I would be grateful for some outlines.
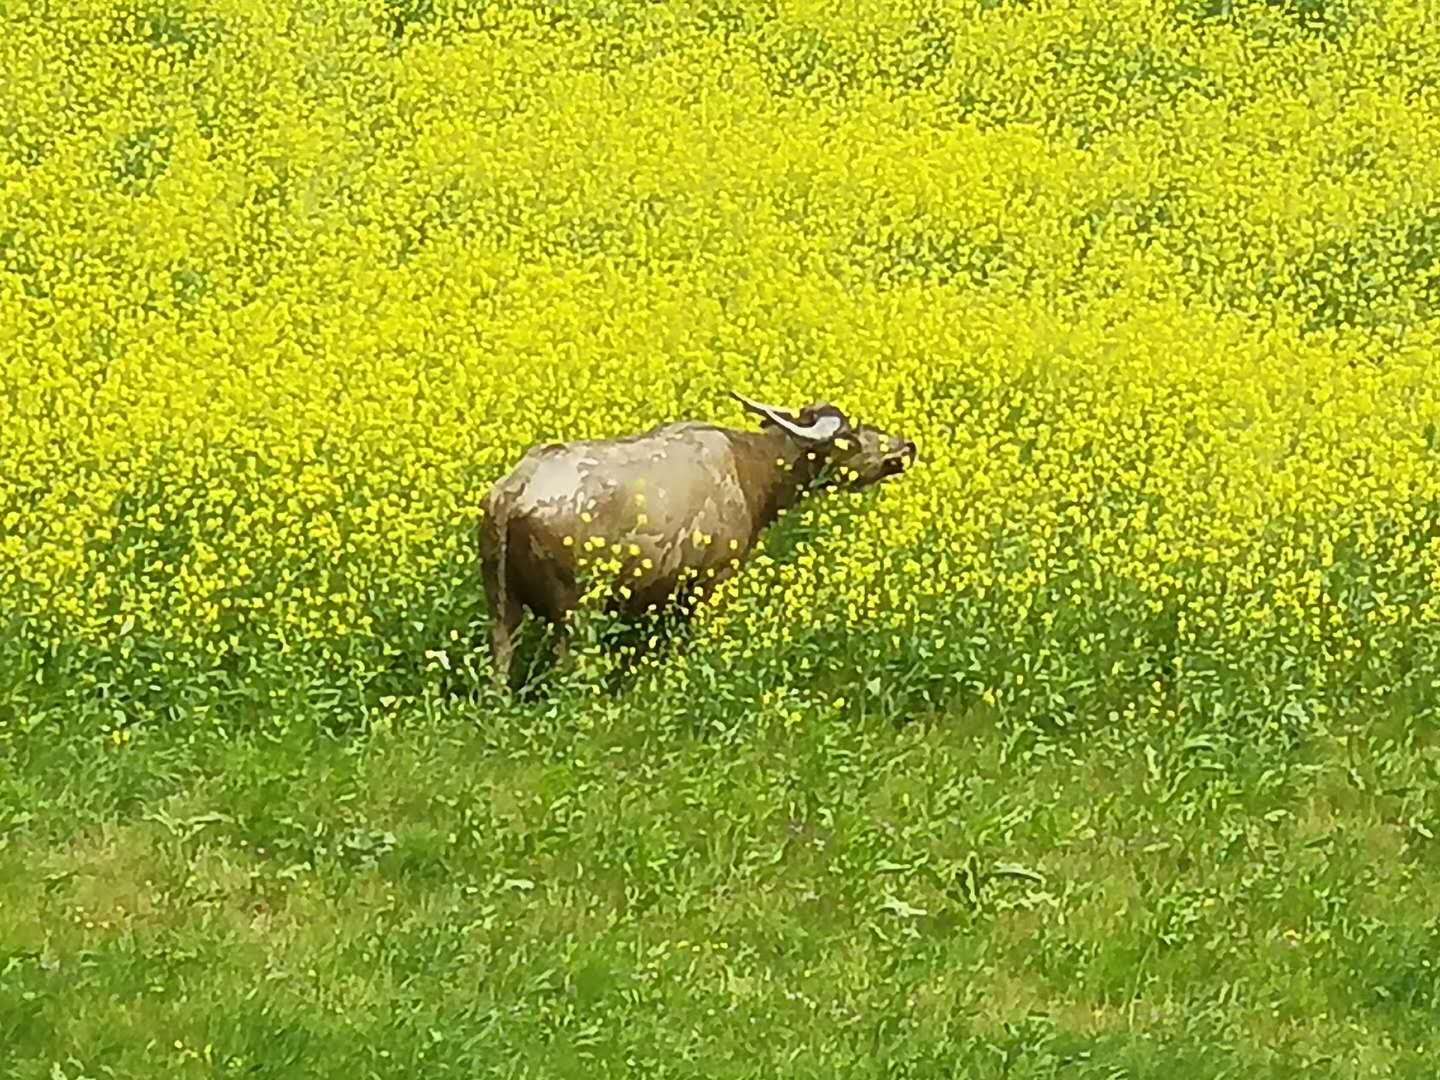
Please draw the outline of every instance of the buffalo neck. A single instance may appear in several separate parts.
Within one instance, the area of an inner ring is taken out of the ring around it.
[[[779,514],[797,503],[812,486],[825,463],[825,454],[818,452],[811,458],[811,450],[778,429],[767,428],[757,432],[729,432],[741,485],[750,508],[756,534],[774,521]]]

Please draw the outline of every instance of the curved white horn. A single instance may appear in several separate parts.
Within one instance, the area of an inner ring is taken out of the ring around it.
[[[825,442],[838,435],[844,426],[842,419],[835,414],[826,414],[819,417],[807,427],[777,417],[777,422],[797,439],[807,442]]]
[[[810,425],[801,425],[793,411],[754,401],[734,391],[730,394],[748,410],[761,415],[782,428],[797,439],[806,442],[824,442],[834,438],[845,428],[846,422],[837,411],[828,411],[819,415]]]
[[[793,423],[794,415],[791,411],[780,407],[758,402],[732,390],[729,394],[748,410],[763,416],[778,423],[782,422],[781,418],[789,418]]]

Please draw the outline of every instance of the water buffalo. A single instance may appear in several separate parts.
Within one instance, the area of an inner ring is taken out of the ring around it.
[[[484,501],[479,542],[483,580],[490,610],[495,683],[507,687],[515,634],[525,607],[559,629],[558,653],[565,653],[567,619],[581,598],[577,575],[583,563],[606,563],[614,579],[609,608],[629,616],[702,600],[737,570],[767,525],[809,491],[833,487],[864,488],[904,471],[916,458],[915,443],[850,421],[833,403],[816,403],[794,412],[731,393],[742,406],[760,419],[759,431],[742,431],[699,422],[670,423],[635,436],[539,446],[528,451],[514,469],[495,484]]]

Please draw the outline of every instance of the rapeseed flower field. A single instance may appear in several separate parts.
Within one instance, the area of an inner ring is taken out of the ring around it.
[[[1436,867],[1435,738],[1440,692],[1440,25],[1430,0],[895,0],[640,3],[627,0],[13,0],[0,9],[0,759],[0,866],[15,875],[0,938],[0,999],[19,1075],[78,1076],[115,1056],[121,1075],[155,1075],[154,1028],[173,1076],[266,1066],[294,1075],[612,1075],[842,1075],[970,1062],[968,1075],[1220,1074],[1429,1075],[1440,968],[1415,960],[1440,939],[1418,906]],[[726,391],[798,405],[820,398],[920,444],[920,465],[877,491],[816,499],[788,517],[677,646],[646,661],[618,694],[598,678],[607,650],[520,702],[489,694],[474,530],[484,490],[534,443],[626,434],[681,417],[748,426]],[[140,962],[155,934],[177,935],[232,988],[274,975],[290,997],[217,1021],[184,957]],[[45,998],[77,957],[101,956],[91,989],[125,1046]],[[534,932],[468,1012],[445,1003],[503,951],[518,924]],[[263,942],[273,932],[337,981],[307,997]],[[812,917],[744,885],[783,872]],[[1266,858],[1309,886],[1304,900],[1259,871]],[[1256,951],[1309,962],[1288,984]],[[426,1019],[414,1031],[379,1018],[400,1003]],[[125,1006],[154,983],[161,1004]]]
[[[417,621],[430,633],[473,592],[473,525],[482,488],[535,441],[618,434],[684,415],[745,424],[723,394],[729,387],[796,404],[826,395],[864,418],[918,432],[925,469],[853,521],[819,508],[813,546],[747,581],[715,625],[713,663],[782,655],[806,637],[862,634],[878,658],[978,621],[996,638],[935,688],[1054,708],[1136,650],[1326,685],[1370,671],[1382,691],[1424,693],[1407,661],[1440,608],[1440,384],[1432,371],[1440,319],[1440,126],[1422,8],[1259,8],[1230,16],[1143,4],[956,10],[927,4],[866,13],[554,4],[459,6],[405,1],[347,13],[218,5],[117,10],[110,2],[9,15],[3,248],[6,375],[3,604],[13,651],[63,657],[80,680],[101,666],[234,672],[288,654],[364,679]]]

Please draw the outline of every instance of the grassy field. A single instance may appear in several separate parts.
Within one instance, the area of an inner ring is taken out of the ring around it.
[[[615,4],[592,0],[278,0],[0,0],[0,335],[0,1080],[163,1076],[526,1077],[1432,1077],[1440,1043],[1440,23],[1427,0]],[[483,490],[534,442],[625,433],[681,416],[745,425],[727,390],[771,401],[827,400],[920,444],[920,465],[884,489],[814,501],[771,530],[762,552],[674,644],[618,678],[612,627],[587,612],[574,670],[544,671],[515,699],[489,690],[474,527]]]

